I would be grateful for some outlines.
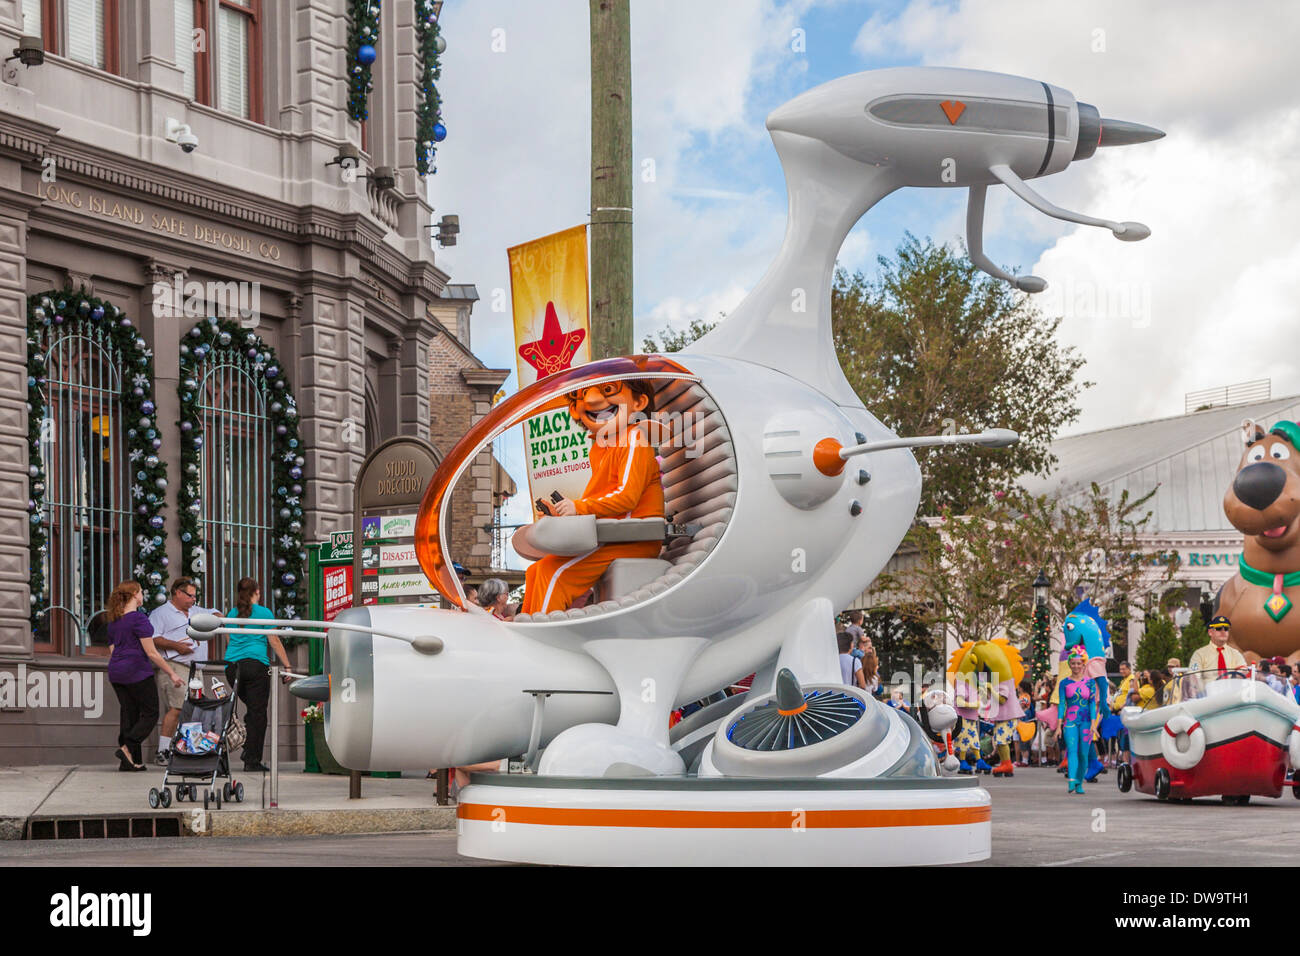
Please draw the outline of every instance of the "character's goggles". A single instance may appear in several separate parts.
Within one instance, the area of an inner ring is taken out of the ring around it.
[[[572,405],[583,399],[589,388],[597,387],[605,398],[611,399],[619,394],[625,387],[623,382],[616,381],[602,383],[597,386],[589,386],[568,392],[565,396],[568,402]]]

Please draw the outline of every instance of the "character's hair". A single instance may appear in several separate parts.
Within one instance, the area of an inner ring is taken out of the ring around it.
[[[948,674],[955,674],[959,672],[962,663],[970,651],[979,643],[990,643],[1002,651],[1007,661],[1011,671],[1010,678],[1018,685],[1025,675],[1021,653],[1005,638],[997,638],[991,641],[983,642],[966,641],[954,651],[950,658],[948,669]]]
[[[178,578],[173,581],[170,587],[170,594],[175,595],[177,592],[189,587],[194,586],[197,588],[192,578],[183,576]]]
[[[126,604],[142,591],[141,585],[134,581],[125,581],[115,586],[107,601],[106,610],[109,623],[115,621],[124,616]]]
[[[250,618],[253,603],[252,595],[260,591],[260,586],[256,580],[249,577],[245,577],[238,580],[237,587],[236,609],[239,617]]]
[[[862,666],[865,679],[869,683],[876,678],[879,666],[878,658],[874,650],[869,650],[864,652],[862,659]]]
[[[502,579],[493,577],[485,579],[478,587],[476,601],[482,607],[487,608],[494,604],[501,596],[507,594],[509,589],[507,583]]]
[[[1077,644],[1069,649],[1067,660],[1073,660],[1078,659],[1086,663],[1090,659],[1086,649],[1082,644]]]

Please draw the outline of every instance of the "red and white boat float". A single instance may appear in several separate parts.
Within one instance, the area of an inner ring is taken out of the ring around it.
[[[1160,707],[1147,711],[1127,706],[1120,716],[1129,733],[1132,762],[1120,764],[1116,778],[1123,793],[1134,787],[1161,800],[1188,801],[1195,797],[1220,795],[1224,804],[1246,804],[1251,796],[1280,798],[1284,787],[1293,785],[1286,777],[1288,766],[1300,767],[1300,706],[1288,695],[1282,695],[1254,677],[1254,669],[1219,676],[1217,671],[1185,674],[1169,683]],[[1292,787],[1293,793],[1300,800],[1300,791]]]

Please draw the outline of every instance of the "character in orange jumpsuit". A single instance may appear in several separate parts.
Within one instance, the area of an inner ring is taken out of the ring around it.
[[[570,415],[593,434],[590,455],[592,475],[580,499],[563,499],[549,505],[555,515],[591,514],[599,518],[623,518],[664,517],[664,495],[658,463],[643,427],[637,421],[653,410],[654,388],[648,382],[633,380],[591,386],[568,394]],[[526,572],[526,588],[522,612],[535,613],[569,609],[575,599],[592,587],[616,558],[657,558],[662,550],[660,541],[610,543],[578,556],[548,555],[530,565]]]

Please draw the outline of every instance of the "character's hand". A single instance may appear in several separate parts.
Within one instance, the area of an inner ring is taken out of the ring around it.
[[[559,501],[550,503],[550,508],[555,515],[564,516],[572,516],[577,514],[575,502],[567,498],[561,498]]]

